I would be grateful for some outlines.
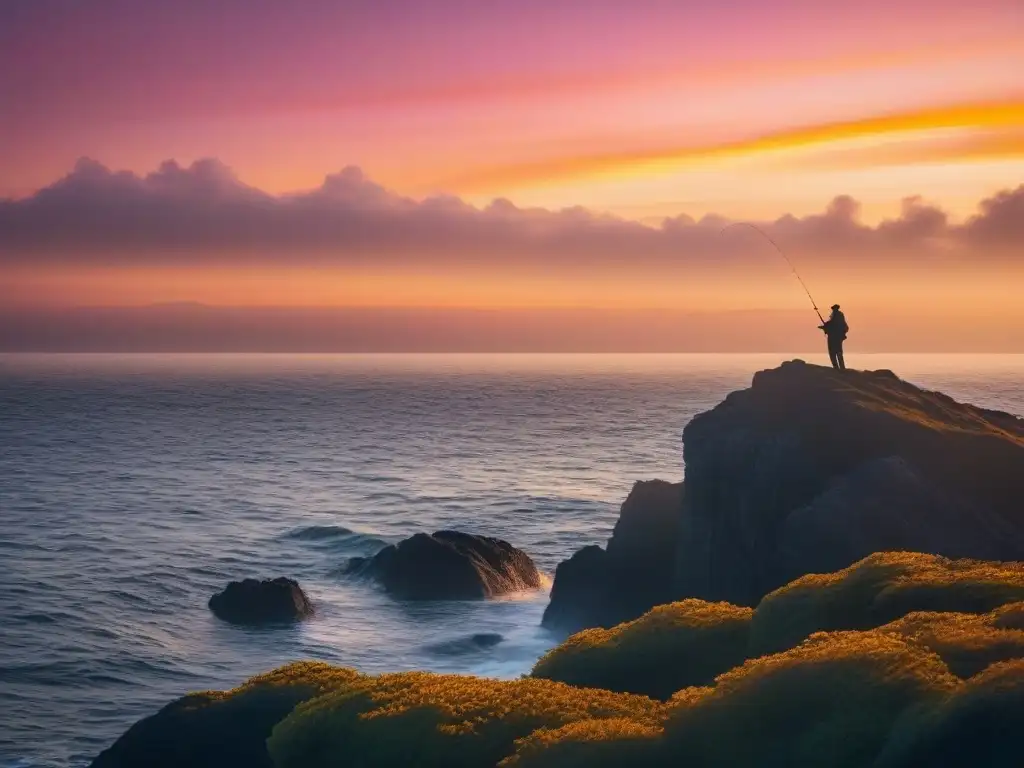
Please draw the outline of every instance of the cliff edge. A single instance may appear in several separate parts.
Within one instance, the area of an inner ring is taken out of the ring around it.
[[[945,394],[923,390],[886,371],[837,371],[796,361],[755,374],[750,388],[732,393],[714,409],[694,417],[683,432],[686,479],[676,550],[673,593],[752,606],[770,591],[805,573],[836,571],[874,552],[898,550],[993,560],[1024,560],[1024,421],[1006,413],[959,403]]]

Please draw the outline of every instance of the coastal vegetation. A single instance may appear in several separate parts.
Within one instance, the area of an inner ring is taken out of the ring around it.
[[[1019,564],[948,560],[921,554],[887,553],[872,556],[838,573],[803,577],[769,595],[754,609],[690,599],[656,608],[637,620],[606,630],[584,630],[540,659],[532,677],[504,680],[414,672],[373,675],[315,662],[292,664],[253,679],[232,691],[191,694],[136,725],[94,763],[99,768],[140,765],[263,766],[278,768],[396,768],[400,766],[463,768],[631,765],[635,768],[669,765],[754,767],[803,765],[907,767],[919,764],[1002,766],[1016,750],[1024,711],[1024,574]],[[981,756],[966,763],[951,762],[950,754]]]
[[[658,768],[665,766],[752,768],[914,768],[918,766],[997,768],[1020,764],[1024,714],[1024,471],[1024,421],[919,389],[888,372],[834,372],[795,362],[756,375],[752,386],[691,421],[685,429],[686,483],[636,483],[606,549],[589,544],[558,566],[544,625],[554,632],[574,633],[538,661],[531,675],[513,681],[417,672],[371,675],[319,663],[291,664],[227,692],[189,695],[134,726],[93,764],[98,768],[407,768]],[[357,565],[403,599],[484,598],[533,584],[533,561],[505,542],[451,532],[415,536]],[[461,584],[459,595],[437,592]]]
[[[724,603],[709,603],[695,598],[656,607],[640,618],[609,629],[594,628],[578,632],[539,660],[532,675],[576,685],[639,693],[666,700],[684,687],[710,684],[715,677],[741,664],[747,657],[752,609]]]

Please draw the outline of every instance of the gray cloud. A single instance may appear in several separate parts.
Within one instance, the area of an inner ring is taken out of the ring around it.
[[[1013,248],[1020,250],[1024,245],[1024,184],[1013,190],[1005,190],[981,202],[979,212],[968,221],[963,229],[967,237],[974,241],[982,244]]]
[[[698,222],[683,214],[654,227],[578,208],[560,210],[524,209],[500,199],[478,209],[454,197],[436,197],[418,201],[395,194],[365,177],[356,166],[328,176],[319,188],[299,194],[275,196],[243,184],[219,160],[201,160],[185,168],[170,160],[148,175],[111,171],[93,160],[83,159],[62,179],[23,200],[0,200],[0,264],[176,264],[231,263],[427,265],[500,263],[558,269],[641,263],[653,267],[685,264],[696,267],[743,261],[755,247],[751,234],[720,235],[727,218],[708,216]],[[895,254],[907,259],[934,253],[951,260],[1019,258],[1024,242],[1024,189],[1024,184],[979,202],[978,213],[962,224],[952,224],[945,212],[915,197],[905,200],[900,216],[871,227],[859,222],[859,204],[848,196],[835,197],[823,213],[802,217],[788,215],[761,225],[784,247],[826,258],[834,256],[892,260]]]

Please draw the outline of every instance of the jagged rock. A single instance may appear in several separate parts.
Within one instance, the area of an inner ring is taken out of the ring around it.
[[[223,591],[214,595],[209,601],[209,607],[220,619],[237,624],[258,624],[287,622],[303,619],[313,614],[313,605],[296,581],[281,577],[265,580],[248,579],[230,582]]]
[[[348,574],[375,579],[391,594],[402,599],[417,600],[444,599],[480,599],[541,586],[540,574],[528,555],[503,540],[453,531],[440,531],[433,534],[420,533],[382,550],[371,558],[353,558],[345,569]]]
[[[768,592],[801,573],[839,569],[874,551],[900,548],[959,557],[1024,559],[1024,421],[1009,414],[961,404],[943,394],[921,390],[887,371],[842,373],[796,361],[756,374],[750,389],[732,393],[717,407],[694,418],[683,432],[686,486],[675,564],[674,594],[751,605]]]
[[[556,568],[549,603],[543,614],[542,625],[550,629],[569,634],[587,627],[614,625],[618,607],[612,604],[614,597],[608,574],[608,553],[599,545],[591,545],[577,551],[567,560],[561,562]]]
[[[624,503],[606,550],[596,545],[585,547],[557,567],[549,605],[544,613],[543,625],[557,631],[570,633],[586,627],[600,626],[607,627],[638,617],[653,606],[670,600],[677,527],[679,523],[682,485],[659,480],[637,482]]]

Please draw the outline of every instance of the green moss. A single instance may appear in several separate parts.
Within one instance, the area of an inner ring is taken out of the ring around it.
[[[656,765],[661,757],[661,727],[636,722],[630,719],[580,720],[557,729],[543,728],[516,742],[516,753],[500,763],[500,768],[620,768],[627,765],[634,767]]]
[[[664,732],[668,750],[678,764],[763,768],[818,765],[836,768],[859,768],[869,764],[883,746],[893,723],[907,712],[942,697],[959,683],[936,654],[889,634],[874,632],[820,633],[798,647],[784,653],[752,660],[718,678],[715,688],[681,691],[673,700]]]
[[[909,641],[935,651],[945,662],[953,673],[962,678],[972,677],[993,663],[1015,659],[1024,658],[1024,631],[1013,629],[1005,629],[998,625],[999,620],[1007,616],[1007,612],[995,612],[983,615],[954,613],[915,612],[882,627],[878,631],[900,635]]]
[[[993,665],[963,684],[934,708],[902,723],[895,730],[886,749],[877,762],[878,768],[916,768],[921,765],[930,768],[1004,768],[1021,765],[1024,728],[1024,660],[1018,659]]]
[[[751,629],[751,655],[776,652],[792,647],[814,632],[851,629],[870,629],[883,625],[915,611],[986,613],[1003,604],[1024,600],[1024,564],[953,560],[932,555],[896,552],[874,554],[837,573],[806,575],[766,596],[756,608]]]
[[[394,768],[405,766],[447,768],[492,766],[514,753],[515,742],[541,728],[555,729],[577,720],[626,719],[653,727],[658,724],[663,706],[646,697],[575,687],[540,679],[504,681],[463,676],[412,672],[354,679],[351,684],[303,704],[275,729],[267,745],[277,768],[339,768],[356,764],[364,768]]]
[[[94,768],[123,768],[139,766],[150,768],[227,768],[231,766],[250,768],[273,768],[265,743],[274,726],[288,715],[297,704],[359,677],[355,671],[314,662],[303,662],[286,666],[267,674],[255,677],[233,690],[222,692],[211,691],[191,694],[168,705],[154,715],[137,723],[93,762]]]
[[[1000,606],[992,614],[992,625],[1003,629],[1009,629],[1024,630],[1024,601]]]
[[[534,677],[550,679],[576,685],[642,694],[665,700],[682,687],[709,683],[718,675],[742,663],[746,656],[752,610],[725,603],[713,603],[692,599],[657,607],[638,619],[609,629],[589,629],[574,635],[539,660],[532,673]]]
[[[665,765],[764,768],[799,766],[906,768],[913,766],[1005,766],[1018,755],[1019,734],[1024,733],[1024,577],[1021,564],[954,561],[923,555],[887,553],[872,556],[836,574],[804,577],[768,596],[756,610],[690,600],[658,607],[641,618],[608,630],[589,630],[575,635],[538,662],[533,677],[512,681],[415,672],[374,676],[318,663],[293,664],[252,679],[232,691],[191,694],[136,725],[94,763],[97,768],[233,768],[405,768],[575,768],[660,768]],[[748,649],[777,648],[782,651],[743,661]],[[669,701],[663,702],[627,691],[642,691]],[[818,632],[839,626],[852,630]]]
[[[894,726],[938,706],[963,685],[935,653],[892,632],[877,631],[818,633],[801,645],[785,652],[752,660],[718,677],[713,686],[686,688],[676,693],[668,704],[662,729],[633,721],[579,722],[557,729],[540,731],[518,742],[516,754],[505,765],[530,767],[627,765],[631,768],[660,768],[664,766],[728,766],[732,768],[792,768],[796,766],[828,766],[832,768],[860,768],[871,764],[887,744]]]

